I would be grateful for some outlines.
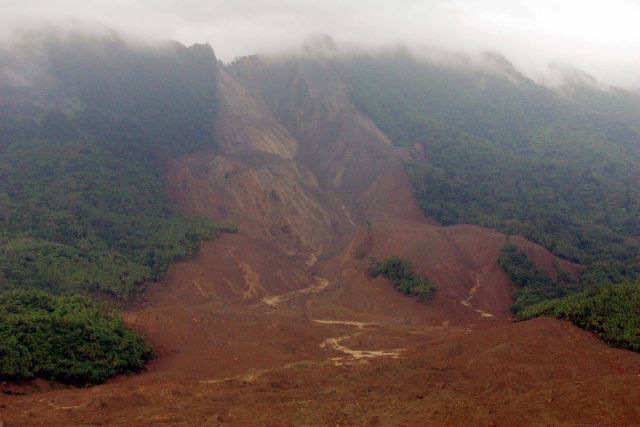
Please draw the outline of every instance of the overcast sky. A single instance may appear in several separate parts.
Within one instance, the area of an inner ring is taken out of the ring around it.
[[[640,0],[303,0],[0,0],[0,28],[29,27],[75,21],[94,28],[102,25],[139,36],[160,39],[170,38],[186,43],[209,42],[223,60],[254,53],[269,53],[295,48],[308,36],[315,33],[331,34],[337,42],[369,46],[405,43],[410,46],[430,46],[448,50],[472,52],[494,50],[501,52],[532,77],[539,78],[545,74],[549,61],[565,62],[585,70],[605,82],[628,87],[640,87]]]

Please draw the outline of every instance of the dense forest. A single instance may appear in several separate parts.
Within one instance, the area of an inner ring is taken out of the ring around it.
[[[41,291],[25,290],[16,290],[0,293],[0,378],[7,380],[26,380],[39,377],[82,386],[99,383],[118,373],[142,370],[145,362],[153,356],[153,351],[134,333],[125,326],[120,316],[88,297],[79,295],[65,296],[55,296]]]
[[[173,260],[192,253],[200,241],[211,238],[224,228],[207,220],[185,217],[171,208],[164,187],[163,166],[167,159],[202,148],[215,148],[211,128],[215,117],[217,60],[209,46],[185,47],[175,44],[152,48],[132,47],[116,37],[96,38],[53,38],[43,40],[26,38],[22,48],[34,62],[28,66],[21,62],[16,66],[33,70],[33,83],[17,85],[4,81],[3,93],[8,93],[0,109],[1,129],[0,142],[0,283],[3,288],[30,287],[56,292],[69,291],[100,291],[122,298],[136,294],[143,282],[160,278]]]
[[[561,283],[553,282],[511,245],[503,251],[500,262],[516,284],[514,311],[518,312],[541,301],[562,298],[585,289],[596,288],[635,279],[638,271],[640,224],[640,130],[640,97],[622,90],[597,88],[589,81],[573,81],[571,85],[554,90],[538,85],[521,74],[504,58],[496,54],[487,54],[478,65],[461,58],[448,58],[457,65],[437,65],[418,59],[402,49],[385,54],[337,56],[333,64],[347,83],[355,106],[370,115],[378,126],[399,146],[422,145],[427,160],[410,162],[407,167],[420,205],[426,214],[445,224],[471,223],[495,228],[507,234],[521,235],[542,245],[560,257],[582,265],[579,279],[564,277]],[[600,298],[587,293],[581,299]]]
[[[618,285],[611,283],[590,286],[585,290],[586,283],[582,282],[568,272],[560,270],[555,281],[545,271],[535,266],[531,259],[513,243],[507,241],[498,258],[498,262],[516,286],[513,309],[518,319],[526,320],[540,316],[554,316],[561,319],[571,320],[579,326],[594,332],[602,339],[611,345],[640,352],[640,282],[628,281]]]
[[[629,281],[624,283],[616,285],[611,284],[594,287],[580,293],[571,295],[566,298],[546,301],[533,305],[518,313],[518,319],[525,320],[540,316],[551,316],[572,321],[579,326],[595,333],[610,345],[640,352],[640,282],[634,281]]]
[[[132,46],[114,36],[98,37],[48,35],[44,37],[25,37],[17,49],[2,56],[5,72],[0,82],[3,97],[0,106],[0,290],[8,293],[0,299],[0,311],[6,320],[0,341],[0,375],[23,379],[38,376],[74,382],[96,383],[121,370],[141,368],[139,362],[150,353],[128,333],[115,314],[108,314],[83,297],[71,296],[77,293],[126,299],[141,291],[145,282],[160,279],[173,261],[192,255],[201,241],[215,237],[220,231],[233,231],[233,227],[222,226],[207,219],[186,217],[171,207],[164,185],[164,167],[169,159],[200,149],[215,149],[212,128],[215,119],[217,59],[209,46],[197,45],[190,48],[175,44],[150,47]],[[67,338],[81,347],[94,347],[96,352],[82,356],[82,367],[71,360],[40,361],[44,348]],[[109,354],[120,346],[137,350],[130,362],[103,367],[100,360],[113,359]],[[87,332],[84,336],[66,337],[68,321]],[[38,293],[10,293],[29,289],[62,295],[54,298]],[[13,345],[12,336],[20,340],[20,354],[8,352]],[[37,338],[29,342],[23,334],[32,329]],[[70,310],[78,310],[76,318],[63,315]],[[95,347],[88,339],[97,339],[105,345]],[[112,341],[99,339],[104,332]],[[24,357],[26,365],[14,363]],[[9,78],[20,73],[21,79]]]
[[[516,287],[513,297],[514,301],[512,309],[517,314],[528,307],[545,301],[564,297],[581,290],[584,285],[580,283],[576,277],[565,271],[560,271],[555,281],[545,271],[536,266],[530,258],[513,243],[508,242],[501,251],[498,259],[498,263],[508,275]]]

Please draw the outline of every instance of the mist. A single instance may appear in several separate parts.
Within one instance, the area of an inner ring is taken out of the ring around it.
[[[640,89],[640,0],[562,0],[405,0],[394,2],[378,0],[352,0],[348,2],[333,0],[212,0],[83,0],[4,0],[0,5],[0,37],[9,41],[16,30],[32,30],[46,27],[73,28],[88,31],[104,31],[108,28],[137,39],[152,41],[171,39],[187,44],[209,42],[223,61],[230,61],[237,57],[259,53],[274,54],[295,50],[312,34],[330,34],[339,45],[366,48],[403,44],[415,50],[434,49],[472,54],[488,50],[500,52],[521,71],[538,82],[550,82],[557,67],[549,67],[550,63],[569,65],[589,73],[601,82],[627,88]]]

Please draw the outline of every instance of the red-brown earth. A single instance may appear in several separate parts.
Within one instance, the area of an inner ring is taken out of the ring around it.
[[[346,88],[325,64],[309,60],[269,62],[249,58],[221,72],[221,119],[215,129],[221,144],[218,152],[199,153],[174,161],[166,177],[172,198],[184,211],[238,224],[240,231],[203,244],[194,259],[176,264],[162,283],[153,285],[123,313],[127,322],[153,344],[159,355],[142,374],[118,377],[101,386],[84,389],[72,388],[0,397],[3,425],[383,425],[492,425],[637,424],[640,416],[640,354],[610,348],[589,332],[553,318],[514,323],[510,315],[512,285],[495,261],[506,236],[493,230],[471,225],[443,227],[424,217],[416,205],[401,162],[415,151],[396,149],[368,118],[355,110],[348,99]],[[423,304],[399,294],[384,278],[371,279],[366,272],[369,256],[384,257],[395,254],[410,260],[416,269],[436,282],[438,289],[434,300]],[[555,275],[554,257],[543,248],[518,237],[514,240],[543,268]],[[561,267],[576,272],[577,266],[558,260]]]

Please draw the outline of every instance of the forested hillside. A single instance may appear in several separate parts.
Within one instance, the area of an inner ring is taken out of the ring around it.
[[[157,46],[134,46],[114,36],[97,37],[48,34],[44,36],[26,36],[12,50],[4,52],[0,84],[0,290],[37,289],[57,294],[88,293],[126,299],[141,291],[145,282],[161,279],[172,262],[192,254],[201,241],[215,237],[220,231],[231,230],[205,219],[187,217],[171,208],[165,188],[164,167],[169,160],[196,150],[215,149],[212,129],[217,105],[216,83],[217,61],[211,47],[202,44],[187,48],[176,43]],[[99,382],[120,371],[140,368],[150,352],[129,332],[108,331],[109,327],[124,328],[105,310],[94,307],[89,300],[61,297],[55,300],[34,292],[0,298],[0,308],[11,321],[2,329],[0,376],[20,379],[40,376],[74,382]],[[78,365],[71,351],[67,361],[41,358],[53,341],[86,348],[97,334],[105,333],[118,343],[92,349],[93,366]],[[73,327],[44,328],[38,334],[40,342],[20,333],[51,316],[52,311],[78,311],[71,321],[90,332],[79,337]],[[109,366],[96,366],[111,357],[107,347],[136,345],[134,353]],[[21,357],[33,361],[32,365],[17,364]],[[5,342],[15,335],[19,342]]]
[[[181,216],[170,207],[165,192],[162,168],[164,160],[202,148],[214,148],[212,129],[216,107],[216,58],[209,46],[185,47],[175,44],[152,47],[133,47],[116,38],[54,37],[50,39],[26,38],[20,52],[13,51],[7,58],[6,70],[31,69],[32,81],[15,82],[5,77],[2,88],[0,155],[0,273],[3,288],[32,287],[55,291],[103,291],[119,297],[134,295],[145,280],[158,280],[172,261],[193,252],[201,240],[211,238],[220,228],[209,221]],[[17,60],[24,56],[31,61],[28,65]]]
[[[444,224],[470,223],[496,228],[507,233],[522,235],[542,245],[563,258],[584,265],[581,280],[584,286],[621,281],[636,276],[638,265],[638,245],[632,238],[640,235],[640,136],[636,119],[640,113],[640,97],[617,89],[605,90],[574,82],[571,87],[553,90],[536,84],[519,73],[501,55],[486,54],[481,65],[435,65],[416,59],[407,52],[397,51],[382,55],[361,55],[338,57],[334,64],[348,84],[355,105],[372,116],[376,123],[399,145],[422,144],[427,161],[411,163],[409,170],[420,205],[426,213]]]

